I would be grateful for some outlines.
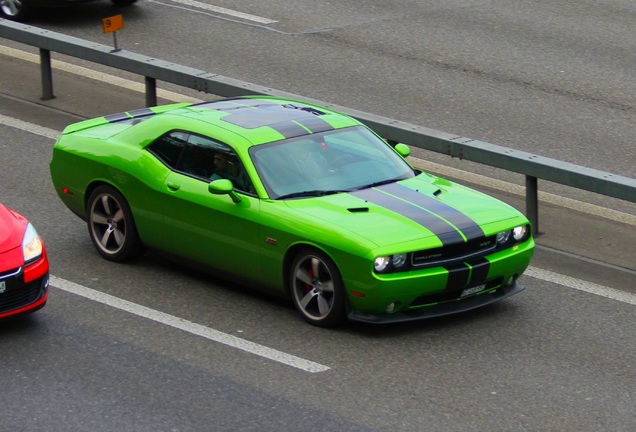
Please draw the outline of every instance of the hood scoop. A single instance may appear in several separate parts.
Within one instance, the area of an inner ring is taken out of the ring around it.
[[[367,207],[354,207],[346,209],[351,213],[356,213],[369,212],[369,208]]]

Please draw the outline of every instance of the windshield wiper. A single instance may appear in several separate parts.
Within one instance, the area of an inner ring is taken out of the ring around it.
[[[348,192],[351,190],[310,190],[306,191],[296,192],[280,196],[276,198],[278,200],[294,198],[307,197],[315,197],[329,195],[346,192]]]
[[[379,181],[366,185],[360,187],[355,190],[358,190],[365,189],[379,186],[396,182],[405,179],[401,176],[399,177],[385,180]]]

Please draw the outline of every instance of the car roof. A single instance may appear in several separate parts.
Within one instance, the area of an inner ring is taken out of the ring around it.
[[[173,115],[186,117],[224,128],[243,137],[254,145],[323,132],[357,125],[361,123],[346,115],[331,110],[327,108],[294,100],[270,97],[241,97],[200,103],[178,108],[168,112]]]

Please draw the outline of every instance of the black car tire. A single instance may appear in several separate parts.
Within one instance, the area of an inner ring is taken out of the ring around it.
[[[132,4],[136,2],[138,0],[112,0],[113,3],[118,6],[127,6]]]
[[[101,256],[108,260],[118,262],[128,261],[137,258],[143,254],[143,246],[138,234],[130,207],[122,194],[111,186],[100,185],[90,195],[87,207],[87,222],[89,234],[93,244]]]
[[[345,317],[345,298],[344,287],[340,273],[336,265],[327,255],[320,251],[312,249],[305,249],[296,254],[290,266],[289,283],[293,303],[305,321],[313,325],[324,327],[330,327],[341,323]]]
[[[8,0],[2,2],[0,9],[0,16],[1,16],[14,21],[22,21],[26,18],[31,14],[32,9],[27,2],[27,0]]]

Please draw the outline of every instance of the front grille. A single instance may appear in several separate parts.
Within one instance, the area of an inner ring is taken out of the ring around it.
[[[12,269],[1,272],[0,273],[0,281],[4,280],[8,282],[13,280],[19,276],[19,274],[21,278],[22,271],[22,267]]]
[[[42,277],[27,284],[24,284],[24,281],[22,268],[17,268],[10,271],[6,271],[0,274],[0,281],[4,283],[4,292],[0,293],[0,313],[11,311],[28,305],[39,299],[42,293]]]
[[[443,246],[438,248],[419,251],[412,253],[412,266],[417,268],[422,267],[428,267],[444,265],[469,259],[485,255],[495,250],[497,246],[496,236],[482,237],[476,239],[470,240],[466,242]]]

